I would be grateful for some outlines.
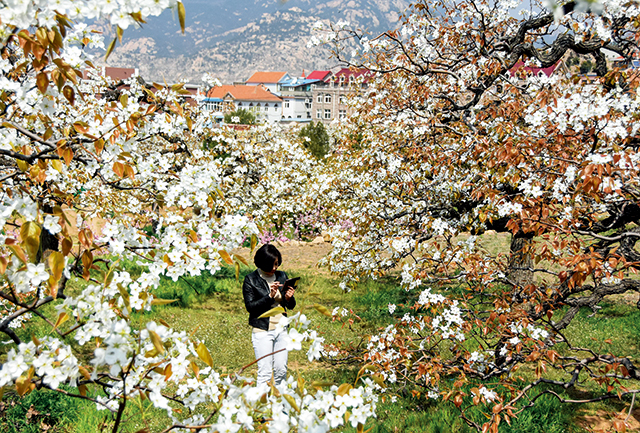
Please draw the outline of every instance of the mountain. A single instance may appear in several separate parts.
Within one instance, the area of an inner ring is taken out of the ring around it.
[[[408,5],[408,1],[401,0],[183,0],[187,14],[185,34],[181,33],[177,17],[172,11],[165,11],[161,16],[150,18],[142,28],[126,30],[122,41],[106,62],[107,66],[137,67],[146,80],[174,82],[183,79],[193,83],[199,83],[204,72],[209,72],[225,83],[244,80],[257,70],[287,71],[293,76],[316,69],[329,69],[338,65],[327,47],[306,48],[307,42],[311,36],[311,27],[320,20],[326,23],[345,20],[350,22],[350,27],[365,30],[374,35],[396,27],[399,15]],[[96,26],[106,33],[108,41],[111,30],[106,26]]]

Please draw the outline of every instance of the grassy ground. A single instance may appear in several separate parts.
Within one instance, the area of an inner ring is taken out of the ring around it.
[[[157,308],[151,313],[139,313],[134,320],[140,326],[151,320],[163,321],[176,329],[195,333],[210,349],[217,370],[222,373],[233,373],[254,360],[250,337],[251,333],[241,296],[241,284],[230,270],[220,276],[206,276],[178,284],[166,280],[157,294],[165,298],[178,299],[178,303]],[[394,277],[364,282],[355,290],[346,294],[339,290],[335,281],[323,271],[312,267],[313,260],[324,253],[323,247],[314,246],[312,251],[284,250],[285,262],[283,268],[290,276],[301,276],[300,288],[296,295],[298,305],[312,321],[314,327],[328,342],[341,340],[353,345],[360,344],[362,336],[393,322],[387,308],[388,303],[402,304],[410,295],[399,289]],[[74,399],[49,391],[39,391],[19,400],[11,390],[6,390],[4,399],[0,404],[0,432],[89,432],[110,431],[110,420],[106,412],[97,410],[92,403]],[[394,404],[388,399],[379,404],[378,417],[367,425],[372,433],[421,432],[430,433],[471,431],[460,419],[454,406],[398,394]],[[580,344],[589,345],[595,339],[602,341],[610,337],[612,350],[624,347],[634,360],[640,357],[640,315],[636,307],[621,303],[612,303],[604,306],[596,317],[588,317],[588,312],[582,314],[567,331]],[[623,410],[628,403],[614,402],[600,403],[586,411],[569,405],[562,405],[551,397],[540,399],[537,406],[519,416],[512,426],[502,424],[500,432],[580,433],[598,421],[598,413],[608,409]],[[338,382],[354,380],[358,367],[339,367],[307,361],[304,351],[290,353],[289,367],[292,374],[300,374],[308,380],[323,379]],[[143,428],[158,432],[166,423],[164,412],[153,409],[146,404],[130,404],[125,414],[125,432],[136,432]],[[315,302],[330,308],[345,307],[353,310],[360,318],[351,327],[332,321],[311,307]],[[255,365],[244,374],[255,375]],[[242,269],[240,281],[251,269]],[[478,420],[482,420],[483,414],[477,411]],[[404,313],[400,307],[395,315]],[[23,330],[24,336],[28,338],[28,330]]]

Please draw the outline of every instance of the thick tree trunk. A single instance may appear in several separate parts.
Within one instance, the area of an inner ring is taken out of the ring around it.
[[[508,273],[507,278],[514,286],[515,291],[519,294],[526,286],[533,284],[534,280],[532,261],[531,240],[533,236],[520,231],[512,236],[510,247],[510,256]]]

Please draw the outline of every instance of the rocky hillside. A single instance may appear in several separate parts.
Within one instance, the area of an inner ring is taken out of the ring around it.
[[[200,82],[203,72],[209,72],[225,83],[247,79],[256,70],[282,70],[296,75],[316,69],[328,69],[336,65],[336,61],[330,58],[330,51],[325,47],[307,48],[307,42],[311,35],[311,28],[319,19],[325,22],[347,20],[355,27],[377,34],[396,26],[399,13],[407,7],[408,1],[402,0],[184,0],[187,17],[185,35],[181,34],[177,18],[169,10],[159,17],[150,20],[142,29],[127,29],[122,42],[108,60],[108,66],[137,67],[146,79],[173,82],[183,78],[194,83]]]

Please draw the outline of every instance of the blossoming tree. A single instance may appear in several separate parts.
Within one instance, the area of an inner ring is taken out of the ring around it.
[[[628,401],[637,393],[638,369],[624,350],[614,353],[600,341],[577,347],[565,331],[583,308],[597,315],[602,303],[614,297],[639,291],[637,249],[639,213],[637,201],[639,104],[637,71],[613,66],[607,59],[608,52],[630,60],[638,54],[640,11],[632,1],[573,1],[554,3],[476,0],[415,1],[397,29],[371,39],[340,24],[321,33],[320,37],[335,42],[337,56],[352,66],[376,71],[376,77],[354,103],[354,115],[345,123],[325,191],[342,224],[332,230],[334,248],[328,261],[333,271],[343,275],[345,288],[363,276],[374,277],[393,269],[401,269],[404,289],[418,291],[408,313],[379,335],[373,336],[363,360],[379,367],[389,381],[411,386],[417,394],[453,402],[467,423],[482,432],[493,431],[546,394],[564,401],[585,402],[624,398]],[[593,58],[598,76],[587,80],[562,67],[562,59],[572,53]],[[485,241],[496,233],[510,233],[510,247],[496,252],[486,248]],[[361,48],[349,58],[341,43],[357,39]],[[566,397],[562,391],[577,388],[590,390],[583,399]],[[468,410],[473,405],[483,405],[488,418],[473,418]],[[625,429],[625,415],[614,422],[617,430]],[[551,76],[538,71],[558,67]]]
[[[151,322],[141,328],[131,325],[132,314],[168,302],[153,295],[162,275],[175,279],[207,270],[213,273],[225,264],[238,267],[244,258],[228,253],[249,238],[255,244],[258,227],[285,213],[290,216],[301,210],[296,195],[313,175],[312,161],[296,137],[266,126],[243,132],[214,128],[211,119],[183,101],[182,85],[148,84],[136,78],[120,84],[95,76],[85,47],[102,48],[102,36],[89,30],[81,21],[101,17],[110,20],[120,38],[123,30],[168,7],[176,8],[184,28],[183,4],[175,1],[36,1],[3,2],[0,12],[1,60],[0,117],[0,330],[8,346],[0,371],[0,389],[13,386],[21,396],[40,387],[90,400],[113,413],[113,432],[120,430],[125,406],[140,398],[166,410],[170,422],[166,431],[237,431],[261,422],[271,431],[326,431],[348,421],[360,431],[375,409],[374,383],[369,379],[358,385],[329,386],[292,379],[279,388],[259,387],[240,375],[222,377],[217,373],[208,347],[194,335],[173,331],[167,324]],[[299,314],[280,323],[289,325],[290,349],[300,349],[303,340],[310,340],[309,359],[318,358],[322,339],[307,331],[308,319]],[[138,278],[121,266],[123,259],[134,260],[145,269]],[[21,330],[32,322],[46,323],[49,329],[28,334]],[[88,282],[80,289],[67,283],[78,277]],[[177,411],[184,406],[195,412]]]

